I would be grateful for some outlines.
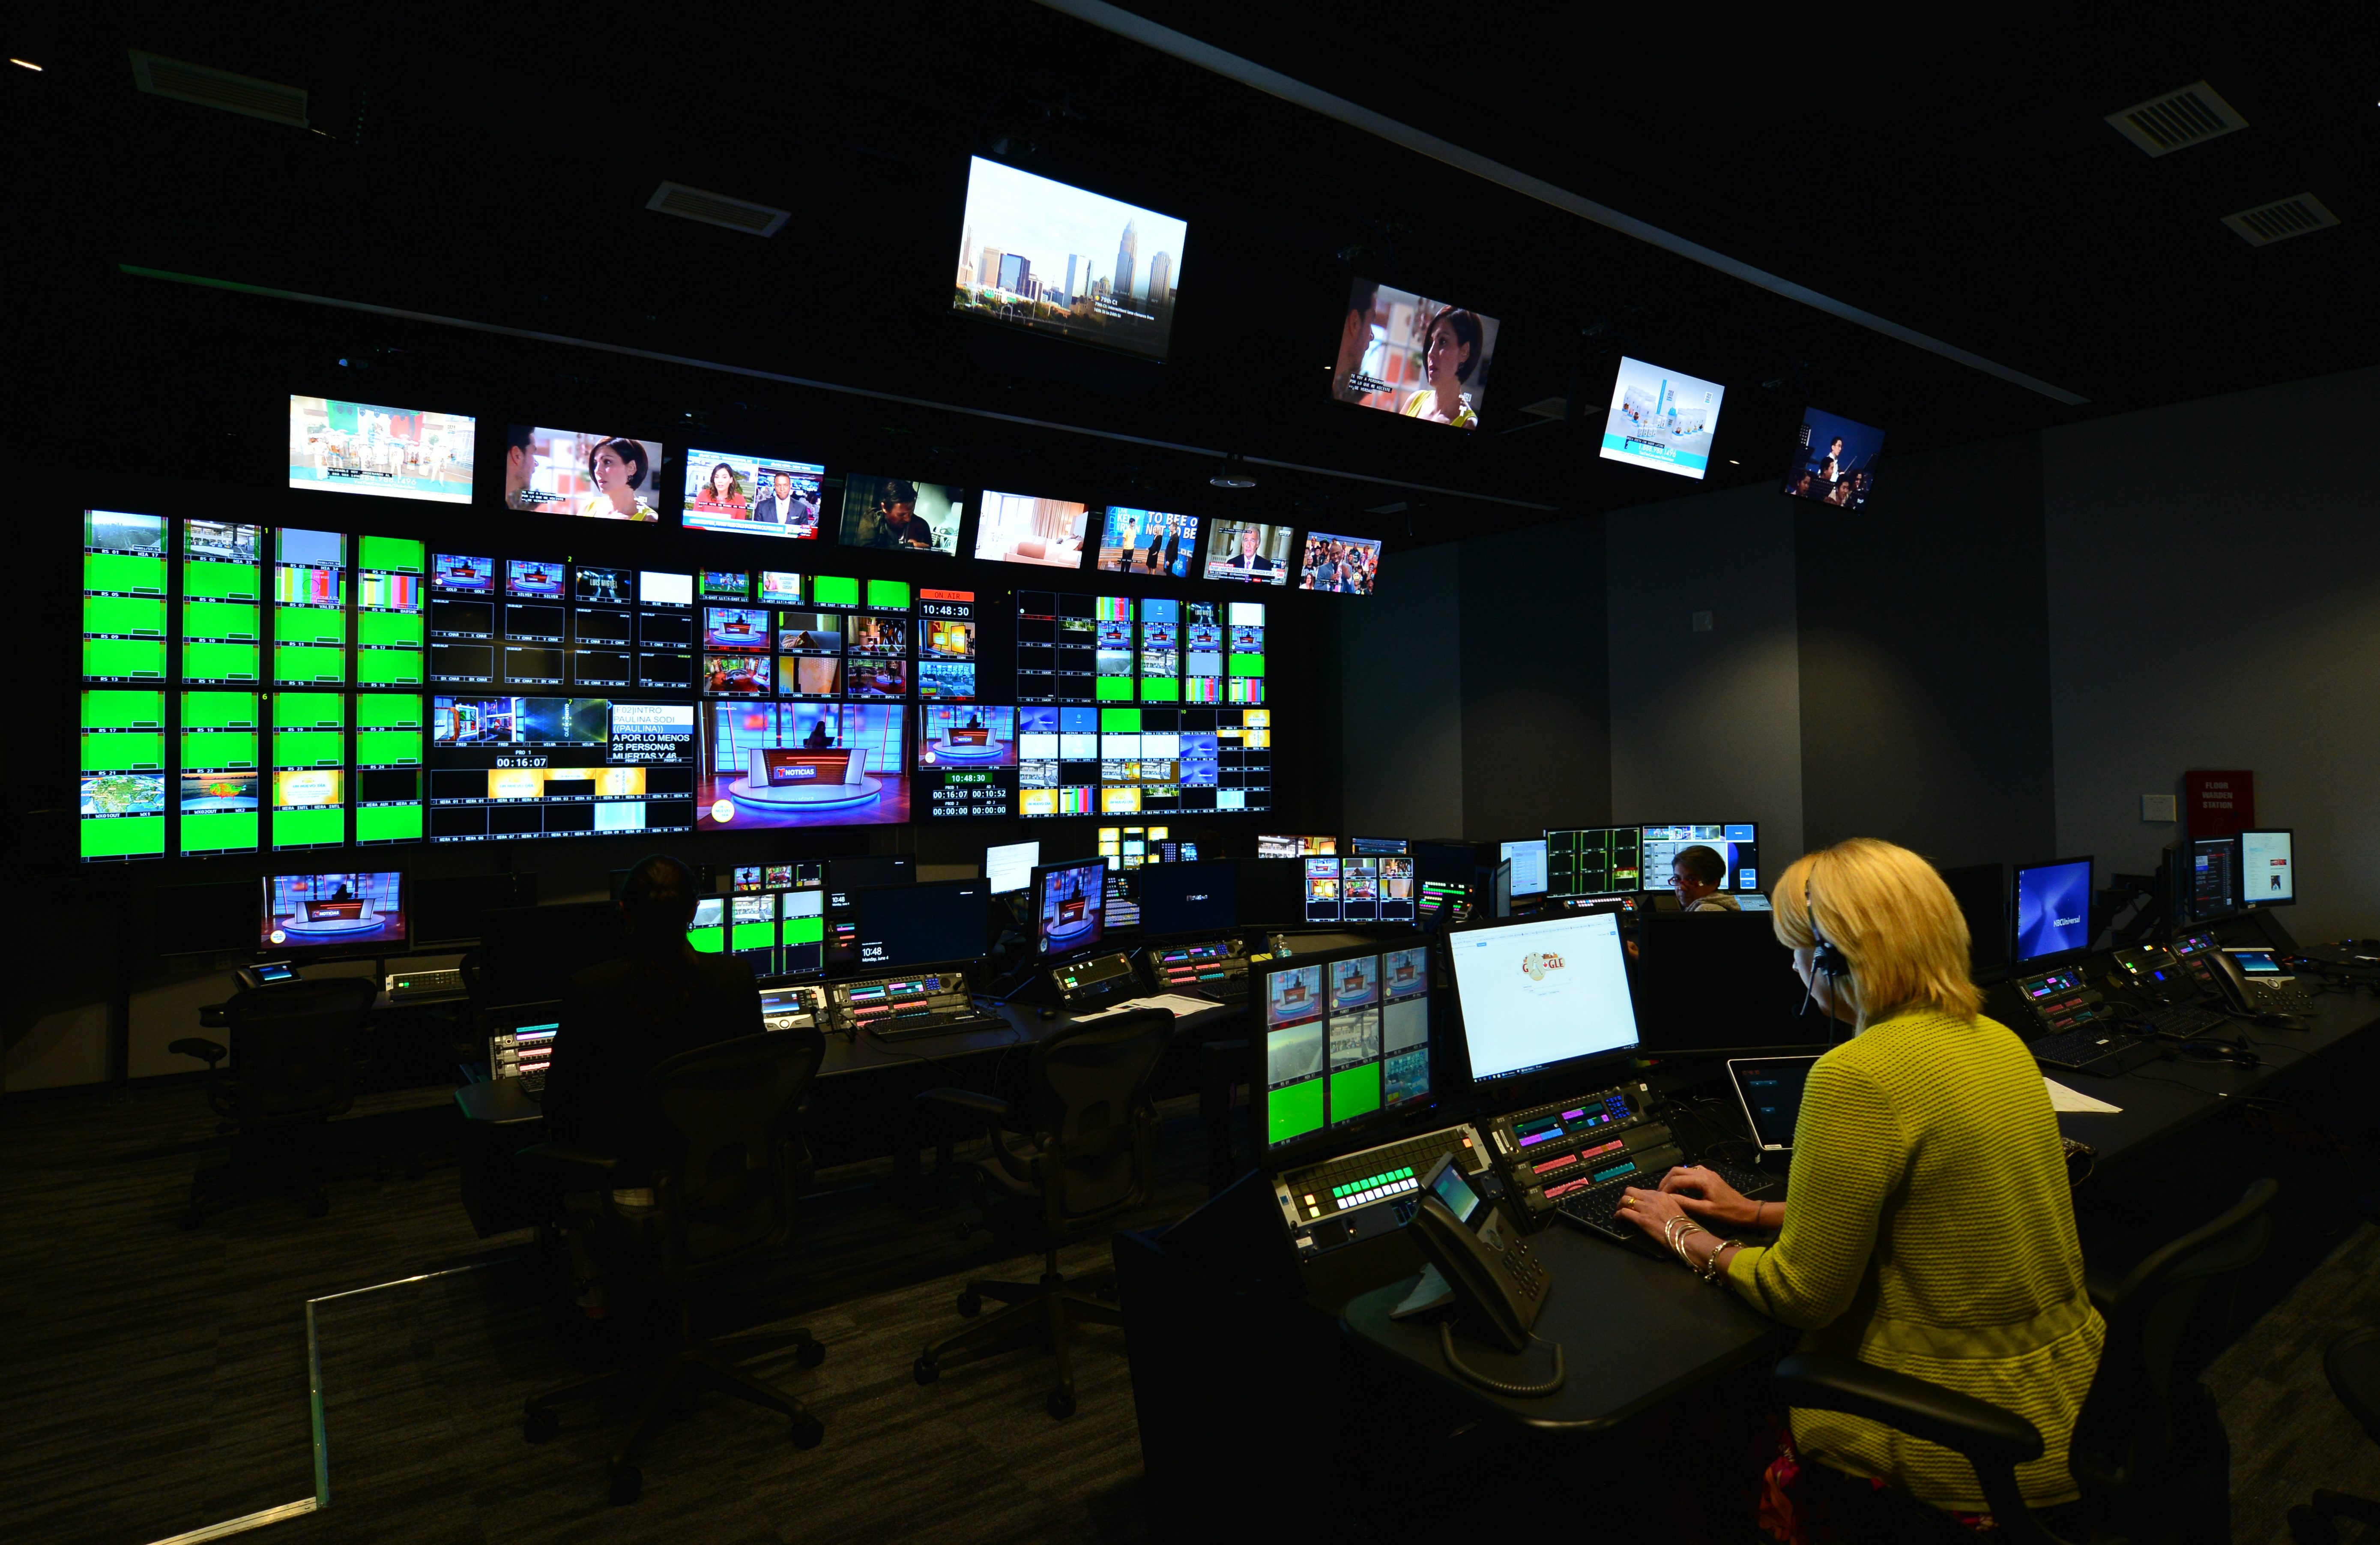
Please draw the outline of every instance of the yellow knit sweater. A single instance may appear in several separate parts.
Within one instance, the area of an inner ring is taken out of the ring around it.
[[[2089,1302],[2057,1123],[2040,1073],[2015,1035],[1997,1022],[1915,1011],[1883,1021],[1821,1057],[1812,1070],[1798,1122],[1783,1229],[1775,1246],[1739,1249],[1727,1269],[1731,1286],[1761,1311],[1806,1332],[1803,1347],[1855,1356],[1993,1403],[2031,1419],[2046,1440],[2046,1456],[2017,1472],[2028,1502],[2049,1506],[2078,1495],[2068,1467],[2068,1441],[2100,1358],[2106,1326]],[[1958,1454],[1860,1417],[1797,1408],[1791,1421],[1798,1451],[1855,1475],[1876,1478],[1936,1506],[1973,1512],[1985,1508],[1972,1469]]]

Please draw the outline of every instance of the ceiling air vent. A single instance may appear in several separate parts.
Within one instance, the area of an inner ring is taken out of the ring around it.
[[[707,224],[763,237],[773,236],[791,218],[789,212],[669,182],[662,183],[645,207]]]
[[[2252,246],[2263,246],[2338,225],[2339,219],[2309,192],[2221,217],[2224,223]]]
[[[2107,116],[2106,121],[2152,157],[2158,157],[2248,127],[2247,122],[2204,80]]]
[[[301,128],[308,128],[308,91],[130,49],[129,56],[137,88],[141,91]]]

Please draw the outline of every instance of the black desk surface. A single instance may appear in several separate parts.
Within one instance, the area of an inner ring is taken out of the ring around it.
[[[1409,1362],[1415,1371],[1500,1418],[1553,1430],[1591,1431],[1615,1427],[1678,1393],[1763,1355],[1779,1332],[1725,1286],[1707,1284],[1671,1260],[1653,1259],[1563,1223],[1531,1236],[1530,1247],[1543,1258],[1555,1283],[1535,1333],[1564,1348],[1566,1381],[1561,1390],[1546,1397],[1513,1397],[1481,1389],[1454,1374],[1443,1362],[1437,1317],[1400,1322],[1389,1317],[1412,1286],[1411,1279],[1361,1295],[1348,1304],[1341,1318],[1358,1341]],[[1518,1355],[1457,1331],[1455,1347],[1463,1363],[1488,1377],[1517,1382],[1543,1381],[1550,1369],[1548,1355],[1541,1346]]]

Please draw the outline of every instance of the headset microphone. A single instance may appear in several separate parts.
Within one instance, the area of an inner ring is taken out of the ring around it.
[[[1814,996],[1815,976],[1824,974],[1829,981],[1829,1018],[1833,1020],[1836,991],[1841,979],[1850,975],[1848,962],[1839,945],[1825,937],[1815,921],[1814,902],[1806,904],[1805,913],[1813,938],[1812,976],[1805,979],[1805,992],[1801,1013],[1805,1016]]]

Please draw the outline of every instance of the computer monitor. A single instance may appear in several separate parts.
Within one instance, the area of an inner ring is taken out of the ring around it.
[[[1750,893],[1761,889],[1756,823],[1685,822],[1645,825],[1641,830],[1641,862],[1644,889],[1658,891],[1670,887],[1676,856],[1690,846],[1705,846],[1718,855],[1725,870],[1718,889],[1730,893]]]
[[[975,961],[986,953],[990,882],[982,877],[858,890],[851,894],[858,968],[868,970]]]
[[[480,938],[481,916],[489,909],[536,906],[539,898],[538,877],[533,873],[512,873],[416,878],[411,897],[416,945],[468,942]]]
[[[160,886],[153,893],[157,953],[163,956],[244,953],[257,948],[257,932],[247,910],[257,894],[253,880]]]
[[[401,952],[407,947],[407,927],[402,874],[393,870],[329,873],[307,872],[266,875],[261,882],[261,904],[256,948],[275,953]]]
[[[1041,844],[1037,840],[986,847],[985,874],[994,894],[1004,894],[1029,891],[1033,870],[1039,864]]]
[[[1409,855],[1412,849],[1412,843],[1407,839],[1354,836],[1348,839],[1347,851],[1353,855],[1365,856]]]
[[[1104,883],[1103,929],[1109,934],[1139,930],[1142,923],[1138,900],[1140,868],[1125,868],[1110,858]]]
[[[914,883],[917,879],[914,856],[895,854],[834,858],[827,860],[827,887],[831,893],[848,892],[888,885]]]
[[[1259,1006],[1264,1035],[1263,1077],[1251,1085],[1257,1096],[1255,1116],[1269,1167],[1391,1124],[1428,1105],[1436,1087],[1434,1054],[1442,1036],[1433,1000],[1428,945],[1398,948],[1362,945],[1256,963],[1251,972],[1250,1003]]]
[[[1299,925],[1305,920],[1304,859],[1297,858],[1261,858],[1233,861],[1236,875],[1237,921],[1243,927],[1282,927]]]
[[[2293,857],[2293,833],[2291,829],[2262,828],[2239,833],[2240,896],[2242,906],[2267,906],[2289,905],[2295,901],[2295,873]]]
[[[1776,938],[1773,917],[1756,912],[1651,912],[1641,918],[1633,989],[1643,1050],[1649,1053],[1668,1054],[1764,1052],[1828,1043],[1833,1038],[1827,1015],[1815,1008],[1803,1013],[1804,987],[1793,970],[1793,953]]]
[[[2012,911],[2013,939],[2010,958],[2011,969],[2053,962],[2083,953],[2091,943],[2090,918],[2094,861],[2089,856],[2019,867],[2015,871]]]
[[[1035,943],[1038,955],[1051,956],[1088,949],[1098,944],[1103,937],[1106,859],[1095,858],[1066,864],[1036,867],[1032,880],[1032,894],[1035,900]]]
[[[1475,924],[1449,932],[1447,943],[1470,1077],[1475,1085],[1553,1071],[1633,1049],[1640,1042],[1617,913],[1564,911],[1547,918]]]
[[[1603,828],[1550,829],[1543,833],[1548,848],[1548,894],[1557,898],[1632,893],[1644,889],[1640,828],[1632,826]]]
[[[1140,922],[1144,934],[1154,937],[1190,933],[1218,934],[1230,932],[1238,922],[1238,866],[1229,861],[1160,864],[1138,870]]]
[[[1512,861],[1511,895],[1515,898],[1526,898],[1546,895],[1548,892],[1548,842],[1542,836],[1538,838],[1503,842],[1500,847],[1500,858]]]
[[[2010,932],[2006,911],[2008,894],[2006,867],[1997,862],[1943,870],[1938,872],[1958,906],[1970,932],[1971,971],[1977,974],[2006,969]]]
[[[568,979],[578,970],[616,956],[624,945],[618,907],[608,900],[487,909],[480,918],[480,1004],[487,1007],[561,1000]],[[716,904],[719,898],[698,898],[698,906]]]
[[[2231,915],[2240,904],[2239,838],[2228,835],[2193,838],[2189,842],[2182,892],[2188,912],[2171,920],[2176,924],[2192,921],[2210,921]]]

